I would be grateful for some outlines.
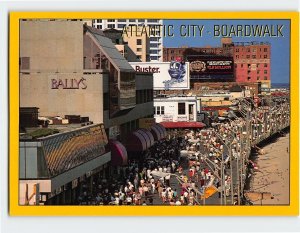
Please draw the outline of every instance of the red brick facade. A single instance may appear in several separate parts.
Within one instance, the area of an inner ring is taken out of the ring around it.
[[[271,46],[269,43],[265,43],[253,42],[232,43],[230,38],[225,38],[230,40],[222,41],[222,47],[209,47],[197,48],[193,47],[167,48],[163,48],[163,61],[165,62],[174,60],[183,59],[186,54],[190,54],[192,53],[228,56],[232,56],[235,64],[234,71],[235,78],[236,82],[241,83],[253,83],[258,82],[262,83],[262,87],[270,87],[270,77]]]
[[[258,43],[257,44],[251,43],[253,44],[235,44],[233,51],[233,57],[235,65],[236,82],[259,82],[266,83],[269,87],[270,83],[270,53],[271,47],[269,44],[263,43],[262,44]]]

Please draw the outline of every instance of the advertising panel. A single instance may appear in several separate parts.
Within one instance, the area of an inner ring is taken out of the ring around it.
[[[141,128],[150,129],[152,125],[153,126],[155,123],[155,118],[142,118],[140,119],[139,120],[139,127]]]
[[[216,79],[223,78],[228,79],[228,81],[234,77],[234,65],[233,58],[231,57],[217,56],[197,55],[195,56],[187,56],[187,59],[190,63],[190,75],[192,79]]]
[[[153,80],[154,90],[175,90],[190,89],[189,72],[189,62],[183,62],[173,61],[171,62],[143,62],[130,62],[131,65],[136,72],[141,73],[153,73]]]

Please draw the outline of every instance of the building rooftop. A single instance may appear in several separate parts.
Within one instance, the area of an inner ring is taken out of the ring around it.
[[[80,129],[84,129],[95,125],[90,123],[88,126],[87,123],[81,123],[79,124],[72,124],[52,125],[48,125],[48,127],[47,128],[35,127],[30,128],[26,128],[26,133],[20,133],[20,141],[30,141],[40,139],[42,139],[46,137],[54,135],[59,135],[68,132],[74,131]]]
[[[128,62],[121,54],[116,48],[115,46],[109,38],[105,37],[103,32],[101,30],[85,25],[84,24],[85,29],[89,31],[92,34],[106,54],[109,58],[113,59],[114,64],[122,71],[129,72],[134,72],[134,70],[130,64]]]

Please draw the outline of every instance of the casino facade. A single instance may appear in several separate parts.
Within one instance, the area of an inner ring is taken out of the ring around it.
[[[119,167],[125,166],[130,155],[142,154],[157,141],[166,136],[166,129],[158,124],[153,124],[153,75],[148,73],[136,73],[128,62],[118,51],[112,41],[105,36],[102,31],[88,26],[78,20],[21,20],[20,25],[20,67],[19,71],[20,85],[20,186],[19,201],[20,205],[33,204],[73,204],[76,199],[84,190],[84,184],[92,185],[95,176],[107,177],[118,171]],[[52,132],[59,131],[52,135],[41,135],[37,136],[31,131],[42,130],[34,126],[45,127]],[[141,123],[143,119],[152,123],[142,127]],[[38,121],[48,122],[40,126]]]

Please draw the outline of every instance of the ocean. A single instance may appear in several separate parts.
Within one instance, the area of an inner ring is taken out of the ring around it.
[[[290,89],[290,83],[271,83],[271,88],[283,88]]]

